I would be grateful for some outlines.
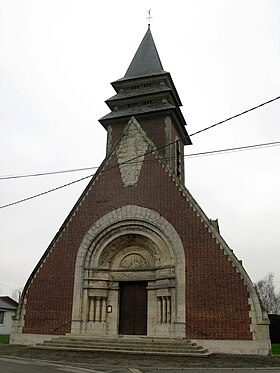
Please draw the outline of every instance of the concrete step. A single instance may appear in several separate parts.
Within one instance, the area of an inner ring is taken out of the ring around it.
[[[81,348],[94,349],[99,348],[97,349],[116,350],[124,350],[122,349],[128,350],[135,351],[133,350],[146,351],[155,351],[155,350],[159,351],[168,352],[168,351],[173,352],[171,351],[178,352],[191,352],[195,353],[198,352],[202,352],[206,351],[202,347],[196,346],[193,348],[189,347],[189,348],[184,347],[186,348],[179,347],[175,348],[171,346],[159,346],[161,347],[150,346],[120,345],[101,345],[79,344],[79,345],[72,343],[58,343],[52,342],[54,343],[46,343],[38,346],[52,347]]]
[[[160,355],[208,357],[210,354],[208,350],[188,340],[179,339],[141,338],[127,338],[123,337],[117,338],[94,338],[86,336],[87,337],[73,337],[66,336],[62,337],[56,337],[49,341],[35,345],[36,348],[48,349],[63,350],[88,351],[111,352],[135,354],[139,354]]]
[[[175,343],[171,341],[169,342],[164,342],[132,341],[120,341],[112,340],[110,341],[98,340],[68,339],[60,339],[56,338],[50,341],[46,341],[45,344],[52,344],[56,343],[67,344],[92,345],[105,346],[109,345],[120,346],[130,346],[132,345],[140,347],[143,346],[151,346],[155,348],[162,348],[166,346],[173,348],[177,348],[181,347],[186,348],[188,347],[193,348],[198,348],[197,344],[190,342],[184,342],[180,343],[180,342]]]

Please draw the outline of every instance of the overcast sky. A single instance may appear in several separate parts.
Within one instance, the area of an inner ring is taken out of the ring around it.
[[[182,108],[189,134],[280,95],[280,0],[219,0],[151,1],[35,0],[0,0],[0,177],[95,166],[99,166],[105,155],[106,133],[97,120],[110,111],[103,101],[115,93],[109,83],[123,76],[147,28],[148,11],[151,7],[151,29],[164,69],[170,72],[183,104]],[[280,146],[209,156],[186,158],[186,186],[209,218],[219,219],[221,234],[243,264],[254,282],[271,272],[275,273],[277,285],[280,286],[280,177],[279,170]],[[0,293],[10,295],[13,290],[22,287],[88,182],[87,180],[41,197],[0,210]],[[280,99],[259,109],[192,137],[193,145],[185,148],[186,154],[269,142],[280,141]],[[92,171],[0,181],[0,206],[22,199],[94,173]]]

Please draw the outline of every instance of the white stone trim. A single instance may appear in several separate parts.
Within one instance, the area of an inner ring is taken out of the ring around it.
[[[204,348],[208,348],[209,352],[216,353],[230,354],[260,355],[266,356],[271,354],[271,344],[269,339],[265,339],[261,340],[203,340],[192,340],[196,343]]]
[[[169,261],[169,266],[173,264],[175,280],[171,282],[170,295],[175,304],[173,306],[174,318],[173,329],[169,328],[168,333],[171,333],[170,337],[185,337],[185,255],[183,246],[179,236],[175,229],[165,218],[155,211],[143,207],[132,205],[128,205],[110,212],[97,221],[84,236],[78,251],[75,270],[72,322],[71,334],[84,333],[82,326],[82,316],[84,307],[81,301],[84,297],[83,293],[84,275],[85,268],[88,268],[90,264],[98,269],[100,259],[101,255],[111,242],[124,235],[136,233],[152,241],[154,245],[162,250],[163,263],[154,269],[164,274],[168,269],[164,269]],[[111,290],[108,293],[108,302],[112,298],[116,305],[117,299]],[[154,279],[148,286],[155,298],[156,293],[153,288]],[[103,287],[106,276],[104,274],[99,286]],[[155,333],[155,329],[148,326],[148,332]],[[104,325],[100,331],[101,334],[106,333]],[[116,333],[116,326],[109,333]],[[152,304],[157,303],[153,299]],[[116,282],[118,278],[116,274]]]
[[[45,341],[50,341],[50,340],[55,337],[59,337],[57,335],[41,334],[20,333],[19,333],[15,333],[17,334],[12,334],[10,337],[10,344],[27,345],[33,346],[37,344],[38,343],[42,343]]]
[[[144,161],[145,154],[148,150],[149,146],[145,140],[146,136],[143,136],[140,125],[134,117],[132,117],[129,122],[128,126],[123,133],[121,140],[118,145],[116,149],[116,153],[120,171],[122,180],[125,187],[130,186],[137,184]]]
[[[215,238],[217,243],[220,244],[220,248],[224,251],[224,255],[228,256],[229,261],[232,261],[232,265],[236,268],[237,273],[239,273],[241,277],[244,281],[244,284],[247,288],[249,294],[248,297],[248,301],[250,308],[249,316],[251,319],[250,331],[252,332],[253,340],[270,340],[269,331],[269,321],[267,313],[263,310],[262,310],[259,299],[253,284],[250,278],[242,264],[240,260],[235,256],[233,252],[216,229],[212,225],[210,221],[199,205],[195,200],[188,190],[184,186],[183,192],[186,199],[205,225],[209,232]]]

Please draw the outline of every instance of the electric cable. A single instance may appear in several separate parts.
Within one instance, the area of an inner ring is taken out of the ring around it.
[[[181,158],[188,157],[201,156],[218,154],[220,153],[236,151],[241,150],[250,150],[260,148],[276,146],[280,145],[280,141],[276,141],[278,142],[273,142],[260,144],[250,145],[239,147],[208,151],[204,152],[189,154],[190,155],[185,155]],[[1,209],[8,207],[30,200],[38,197],[55,191],[74,184],[82,181],[94,176],[96,174],[92,174],[73,181],[51,189],[23,199],[4,205],[0,206],[0,210]],[[103,172],[108,171],[123,164],[131,164],[138,163],[140,162],[133,162],[132,160],[143,156],[149,153],[156,151],[157,149],[151,151],[136,157],[128,161],[117,164],[103,170]],[[163,157],[163,159],[172,159],[176,157],[169,157],[167,158]],[[90,169],[89,167],[85,169]],[[77,169],[80,171],[81,169]],[[95,168],[97,167],[92,167]],[[49,174],[51,173],[46,173]]]
[[[227,152],[240,151],[261,148],[276,146],[280,145],[280,141],[273,142],[259,144],[249,145],[231,148],[201,152],[197,153],[186,154],[186,155],[179,157],[182,158],[193,157],[205,155],[218,154]],[[97,166],[91,166],[93,167],[88,167],[73,169],[64,170],[56,171],[41,172],[37,173],[21,175],[5,176],[0,177],[0,181],[3,180],[9,180],[16,179],[33,177],[42,176],[46,176],[59,174],[68,173],[78,172],[96,169],[100,168]],[[173,157],[163,157],[164,160],[171,160],[176,158],[175,156]],[[130,160],[126,162],[135,164],[141,162],[139,161],[134,162]],[[144,153],[138,157],[146,155],[148,153]],[[156,162],[155,160],[151,162]],[[157,150],[159,149],[154,149]]]
[[[204,128],[189,135],[189,136],[193,136],[200,133],[215,127],[221,124],[231,120],[245,114],[249,112],[257,109],[265,105],[280,99],[280,96],[276,97],[256,106],[253,107],[235,115],[228,118],[222,121],[216,123],[210,126]],[[10,176],[6,176],[0,177],[0,180],[4,180],[22,178],[32,177],[36,176],[40,176],[56,174],[71,172],[82,171],[89,169],[96,169],[99,167],[89,167],[87,168],[83,168],[71,170],[53,171],[42,173],[41,172],[34,174],[18,175]],[[174,141],[169,143],[162,147],[157,149],[158,150],[171,145],[175,143],[177,140]],[[182,140],[186,138],[187,137],[184,137],[179,140]]]
[[[43,192],[37,194],[32,196],[27,197],[23,199],[15,201],[16,202],[9,203],[5,205],[0,206],[0,210],[1,209],[15,205],[32,199],[39,197],[44,195],[58,190],[71,185],[82,181],[86,179],[94,176],[95,175],[91,175],[75,180],[66,184],[59,186]]]
[[[193,133],[189,135],[190,137],[198,134],[205,131],[213,128],[221,124],[226,122],[243,115],[247,113],[257,109],[263,106],[273,102],[279,99],[280,99],[280,96],[278,96],[276,97],[258,105],[246,110],[242,112],[232,116],[226,119],[212,125],[204,128]]]
[[[3,180],[8,180],[15,179],[26,178],[42,176],[46,176],[59,174],[76,172],[81,171],[91,170],[94,169],[98,169],[98,166],[91,166],[93,167],[88,167],[72,169],[63,170],[55,171],[41,172],[26,174],[20,175],[2,176],[0,177],[0,181]]]
[[[87,176],[62,185],[51,189],[23,199],[7,204],[0,206],[0,209],[6,208],[38,197],[52,192],[74,184],[94,176],[94,174]],[[226,122],[238,117],[263,106],[279,99],[280,99],[280,95],[279,97],[274,98],[240,113],[230,117],[224,120],[212,125],[198,131],[189,136],[193,136],[199,133],[203,132],[219,125]],[[149,151],[133,158],[125,162],[120,163],[115,165],[108,169],[102,171],[107,171],[122,164],[129,164],[134,160],[141,157],[154,152],[160,150],[177,142],[179,140],[175,140],[163,146]],[[211,153],[218,152],[216,151],[211,151]],[[234,148],[228,150],[234,151]],[[273,143],[269,143],[270,147]],[[264,146],[264,144],[260,144],[260,146]],[[249,147],[255,147],[254,146],[247,146]],[[247,147],[241,147],[244,149]],[[179,139],[181,140],[186,137]],[[275,144],[279,142],[275,142]],[[222,150],[225,151],[227,150]],[[198,154],[201,155],[203,154]]]
[[[278,146],[280,145],[280,141],[275,141],[277,142],[272,142],[259,144],[249,145],[237,147],[223,149],[217,150],[208,151],[197,153],[190,154],[183,156],[186,157],[191,157],[207,155],[212,155],[224,153],[229,152],[236,152],[241,151],[258,149],[268,147]]]

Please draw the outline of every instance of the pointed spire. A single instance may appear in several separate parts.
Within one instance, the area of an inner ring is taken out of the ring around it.
[[[148,26],[148,29],[137,50],[129,66],[123,79],[128,79],[141,76],[152,75],[160,73],[164,73],[164,72],[157,50],[151,33],[150,26]]]

